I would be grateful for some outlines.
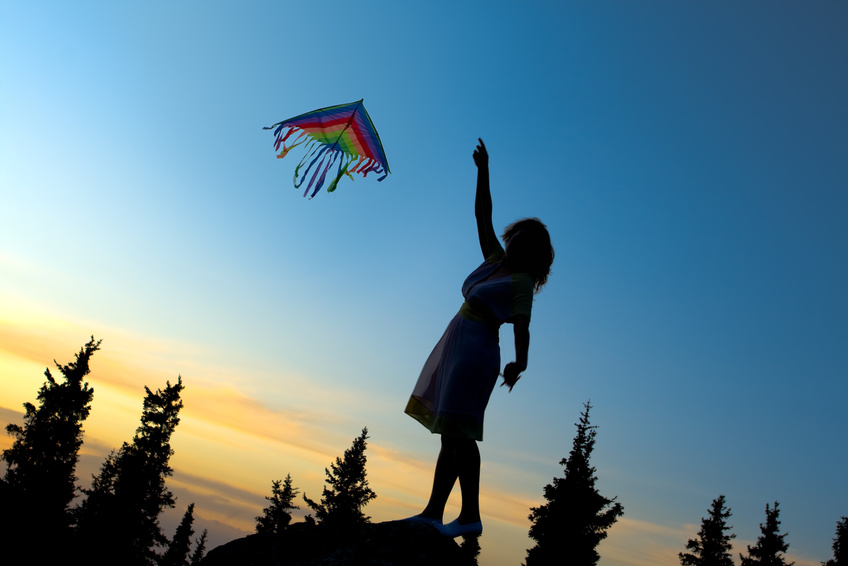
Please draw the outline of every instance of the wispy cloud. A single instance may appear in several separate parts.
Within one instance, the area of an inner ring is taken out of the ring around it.
[[[176,508],[167,512],[162,522],[165,529],[175,528],[188,502],[196,503],[197,531],[208,528],[212,547],[253,531],[255,517],[261,512],[273,481],[291,473],[296,486],[313,498],[319,497],[324,484],[324,469],[348,448],[362,425],[352,422],[344,407],[369,401],[363,392],[338,386],[332,391],[304,376],[283,374],[250,380],[240,368],[206,362],[215,357],[198,345],[167,342],[97,325],[104,333],[103,349],[94,356],[89,382],[96,388],[92,414],[88,422],[78,473],[81,485],[88,485],[108,451],[131,439],[141,413],[144,384],[154,389],[182,375],[186,385],[181,423],[172,439],[174,475],[167,482],[179,500]],[[23,401],[33,402],[38,388],[44,380],[43,371],[55,359],[65,365],[90,336],[85,323],[63,321],[43,313],[6,310],[0,324],[1,418],[8,422],[20,422]],[[501,563],[519,563],[533,542],[528,538],[530,508],[542,504],[541,493],[528,495],[521,457],[515,463],[484,464],[484,473],[500,480],[484,480],[480,495],[487,526],[483,540],[484,558]],[[378,497],[366,510],[377,521],[398,519],[420,512],[429,494],[436,455],[398,449],[372,439],[368,448],[368,478]],[[599,548],[604,566],[678,566],[677,554],[697,531],[697,525],[661,525],[626,515],[617,522]],[[458,486],[445,513],[448,521],[460,511]],[[818,562],[791,555],[799,566],[817,566]],[[0,447],[11,446],[11,438],[4,437]],[[746,542],[736,541],[736,549],[744,549]],[[301,519],[306,508],[294,514]]]

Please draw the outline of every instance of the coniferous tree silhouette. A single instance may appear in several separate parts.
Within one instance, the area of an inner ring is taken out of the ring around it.
[[[141,421],[131,444],[125,442],[120,449],[109,454],[89,489],[83,491],[88,495],[76,511],[78,536],[81,556],[86,557],[89,563],[100,564],[148,565],[155,564],[157,557],[154,547],[167,545],[167,538],[162,534],[158,519],[161,510],[175,506],[173,495],[165,486],[165,479],[173,473],[168,461],[173,453],[169,440],[180,420],[178,416],[183,404],[179,396],[184,387],[179,377],[177,383],[153,392],[146,386]]]
[[[273,533],[277,534],[283,532],[289,524],[291,520],[290,510],[300,509],[292,503],[299,492],[297,488],[293,487],[291,477],[288,473],[284,481],[278,480],[272,481],[272,497],[264,497],[270,502],[269,506],[263,509],[263,516],[256,516],[256,533]]]
[[[194,507],[194,503],[190,503],[177,529],[173,538],[169,543],[166,552],[159,561],[160,566],[189,566],[189,556],[191,544],[191,538],[194,533],[192,526],[194,519],[193,515]]]
[[[590,465],[590,459],[595,443],[597,426],[590,426],[589,413],[591,405],[588,401],[584,406],[570,455],[559,462],[564,468],[564,478],[553,478],[553,483],[544,486],[544,496],[548,503],[532,509],[529,517],[532,522],[529,535],[537,544],[527,552],[526,566],[545,566],[551,564],[571,564],[579,566],[594,566],[600,559],[595,547],[607,536],[607,531],[623,513],[623,506],[612,498],[603,497],[596,488],[596,469]]]
[[[376,498],[376,494],[369,488],[366,476],[366,455],[367,426],[354,441],[352,446],[344,452],[344,458],[336,458],[335,464],[331,464],[331,469],[325,469],[326,478],[325,482],[329,487],[324,487],[320,504],[304,496],[304,500],[315,513],[319,523],[336,525],[369,522],[371,518],[364,515],[362,508],[370,501]],[[311,515],[307,520],[312,521]]]
[[[102,343],[92,338],[76,355],[76,361],[64,366],[54,363],[64,378],[64,382],[57,382],[47,367],[44,374],[47,380],[37,393],[38,407],[29,402],[25,403],[24,425],[9,424],[5,430],[16,439],[11,448],[3,451],[2,458],[8,464],[5,476],[0,482],[3,506],[0,528],[12,545],[27,545],[29,536],[37,532],[40,540],[47,538],[54,542],[50,545],[27,549],[33,559],[32,553],[45,553],[62,546],[70,533],[69,528],[72,521],[70,505],[77,492],[75,471],[83,436],[83,423],[89,415],[94,391],[83,379],[90,373],[89,360]]]
[[[205,528],[199,539],[197,539],[196,544],[195,550],[191,557],[190,562],[190,566],[195,566],[200,564],[204,556],[206,545],[207,538],[208,534],[208,530]]]
[[[837,523],[836,532],[836,536],[833,540],[833,558],[827,561],[822,563],[822,566],[848,566],[848,517],[843,516]]]
[[[787,533],[779,534],[779,504],[776,500],[772,509],[766,503],[766,522],[760,525],[761,534],[758,538],[754,546],[747,546],[748,552],[747,557],[740,553],[741,566],[792,566],[794,562],[786,564],[783,554],[788,550],[789,544],[784,541]]]
[[[697,539],[690,539],[685,547],[693,552],[689,553],[679,553],[679,558],[682,566],[733,566],[733,561],[730,553],[731,549],[730,539],[735,538],[735,534],[725,534],[726,530],[733,528],[725,523],[732,514],[729,508],[725,509],[725,496],[721,495],[713,501],[707,518],[702,518],[702,522]]]
[[[481,551],[481,547],[479,541],[479,536],[463,536],[460,546],[461,555],[465,560],[465,564],[472,566],[478,566],[478,558]]]

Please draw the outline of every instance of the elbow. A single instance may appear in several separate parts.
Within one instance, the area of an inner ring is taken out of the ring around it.
[[[476,199],[475,204],[475,214],[478,218],[485,217],[491,217],[492,209],[493,208],[491,202],[480,202],[480,199]]]
[[[524,333],[529,334],[529,330],[530,318],[528,315],[523,314],[519,315],[516,315],[507,321],[513,324],[515,332],[520,332]]]

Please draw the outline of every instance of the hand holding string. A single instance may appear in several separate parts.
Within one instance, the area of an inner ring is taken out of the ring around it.
[[[511,392],[516,383],[520,378],[520,373],[526,369],[516,362],[510,362],[505,367],[503,373],[499,374],[505,379],[501,386],[508,385],[510,393]]]

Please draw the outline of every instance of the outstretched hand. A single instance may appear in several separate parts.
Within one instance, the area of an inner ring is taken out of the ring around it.
[[[488,161],[489,157],[484,143],[481,138],[478,138],[479,144],[476,148],[473,153],[473,158],[475,163],[478,168],[484,168],[488,167]]]

